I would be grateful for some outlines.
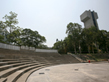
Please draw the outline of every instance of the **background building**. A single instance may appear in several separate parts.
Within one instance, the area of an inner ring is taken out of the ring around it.
[[[94,26],[98,29],[99,29],[97,21],[98,17],[97,13],[93,11],[88,10],[90,11],[86,11],[81,15],[80,16],[81,20],[84,24],[85,28],[91,28],[89,27]]]

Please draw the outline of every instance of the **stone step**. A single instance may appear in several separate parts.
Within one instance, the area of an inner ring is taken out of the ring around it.
[[[7,80],[7,78],[0,78],[0,82],[6,82]]]
[[[16,82],[18,78],[19,79],[22,75],[30,70],[43,66],[41,65],[37,65],[35,66],[31,66],[18,71],[17,71],[14,73],[7,77],[7,82]],[[24,77],[24,79],[25,79],[25,78]],[[22,82],[22,81],[21,80],[21,82]]]
[[[2,78],[6,77],[11,74],[17,71],[18,70],[20,70],[27,67],[32,66],[38,64],[36,63],[32,64],[28,64],[24,65],[11,68],[0,72],[0,78],[1,78],[4,77]]]
[[[33,72],[45,67],[47,66],[42,66],[37,68],[36,68],[29,71],[25,73],[19,78],[18,79],[16,82],[26,82],[27,79]]]
[[[30,60],[18,60],[21,62],[33,62]]]
[[[7,65],[7,62],[0,62],[0,66]]]
[[[9,64],[22,63],[19,61],[9,61],[7,62],[0,62],[0,66],[6,65]]]
[[[18,63],[22,63],[19,61],[8,61],[7,64],[11,64]]]
[[[0,59],[1,62],[10,61],[16,61],[16,59]]]
[[[19,63],[6,65],[0,66],[0,71],[2,71],[8,69],[12,67],[20,66],[21,65],[30,64],[32,62],[22,62],[24,63]]]

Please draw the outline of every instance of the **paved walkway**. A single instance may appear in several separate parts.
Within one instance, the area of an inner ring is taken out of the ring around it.
[[[105,62],[103,63],[93,63],[95,64],[89,63],[84,63],[70,64],[66,64],[54,66],[49,67],[41,69],[31,74],[27,81],[28,82],[109,82],[109,63]]]

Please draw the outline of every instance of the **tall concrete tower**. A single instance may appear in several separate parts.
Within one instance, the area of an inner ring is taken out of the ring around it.
[[[88,10],[90,11],[86,11],[81,15],[80,16],[81,20],[84,24],[85,28],[91,28],[89,27],[94,26],[98,29],[99,29],[97,21],[98,17],[97,13],[93,11]]]

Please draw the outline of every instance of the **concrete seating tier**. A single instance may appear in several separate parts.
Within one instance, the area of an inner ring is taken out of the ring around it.
[[[2,71],[10,68],[19,66],[27,64],[30,64],[32,62],[25,62],[21,63],[11,64],[0,66],[0,71]]]
[[[32,64],[21,65],[16,67],[11,67],[11,68],[0,71],[0,82],[5,82],[3,81],[10,82],[16,82],[16,81],[18,78],[19,77],[30,70],[35,69],[42,66],[46,66],[43,64],[32,63]]]
[[[7,78],[7,82],[16,82],[19,77],[27,72],[28,74],[28,71],[33,69],[36,68],[43,66],[41,65],[34,65],[36,66],[31,66],[23,69],[15,72],[9,76]],[[23,77],[23,79],[24,79],[24,78]]]
[[[1,62],[10,61],[16,61],[16,59],[2,59],[4,58],[0,59]]]
[[[9,75],[6,77],[1,78],[0,81],[1,82],[5,81],[8,82],[16,82],[18,78],[22,76],[22,77],[26,77],[19,80],[25,80],[23,79],[27,80],[26,79],[33,70],[39,69],[43,67],[45,65],[35,65],[37,66],[33,66],[25,68],[21,70],[19,70],[15,72],[10,75]],[[18,81],[21,82],[26,82],[24,81]],[[28,73],[28,71],[29,71],[29,72]]]
[[[10,74],[18,70],[20,70],[27,67],[31,66],[36,65],[36,63],[34,64],[30,64],[22,65],[15,67],[10,68],[2,71],[0,73],[0,77],[6,77]]]
[[[20,63],[20,61],[10,61],[8,62],[0,62],[0,66],[2,66],[8,64]]]
[[[30,74],[37,70],[41,69],[42,68],[47,67],[45,66],[40,66],[42,67],[38,67],[29,71],[25,73],[19,78],[18,79],[16,82],[26,82],[26,81]]]
[[[8,50],[4,49],[0,49],[0,82],[26,82],[26,80],[32,72],[33,72],[39,69],[49,66],[60,64],[74,63],[78,63],[79,61],[72,56],[70,55],[61,55],[57,53],[39,53],[38,51],[38,53],[31,51],[22,50],[20,51]]]
[[[6,78],[2,78],[1,77],[0,82],[6,82],[8,80]]]

